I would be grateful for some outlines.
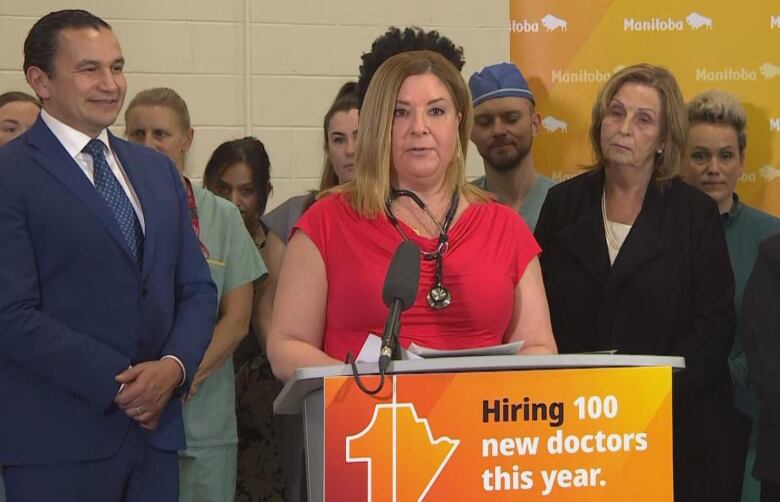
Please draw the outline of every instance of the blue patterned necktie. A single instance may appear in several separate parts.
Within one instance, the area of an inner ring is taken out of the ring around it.
[[[94,184],[97,191],[111,210],[123,235],[136,259],[138,266],[141,267],[143,256],[143,232],[134,209],[126,193],[112,172],[104,154],[104,147],[101,141],[92,139],[83,150],[93,158]]]

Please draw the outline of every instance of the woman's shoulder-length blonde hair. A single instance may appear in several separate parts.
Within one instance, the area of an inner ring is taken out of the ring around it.
[[[355,157],[355,174],[352,181],[326,191],[322,195],[333,193],[347,193],[354,209],[362,216],[372,218],[383,212],[391,191],[392,165],[392,128],[397,95],[402,84],[407,77],[429,73],[437,76],[449,91],[456,111],[461,115],[455,153],[446,170],[445,183],[450,190],[459,190],[471,201],[488,200],[487,194],[467,182],[465,175],[465,161],[471,130],[473,111],[470,94],[467,86],[457,69],[442,56],[434,52],[422,50],[405,52],[395,55],[382,64],[371,80],[360,112]]]
[[[603,168],[607,162],[601,145],[601,125],[611,101],[624,84],[634,83],[653,88],[658,92],[661,104],[661,123],[660,136],[663,151],[655,156],[653,179],[662,186],[668,181],[679,177],[688,130],[687,114],[683,97],[674,75],[665,68],[648,64],[637,64],[623,69],[614,74],[604,85],[599,92],[592,111],[592,121],[589,132],[589,137],[594,153],[595,161],[591,168]]]

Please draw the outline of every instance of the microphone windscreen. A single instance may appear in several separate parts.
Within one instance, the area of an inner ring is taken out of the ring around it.
[[[383,301],[389,308],[395,298],[402,301],[402,311],[410,308],[414,302],[417,294],[420,272],[420,247],[415,243],[405,239],[395,251],[386,276],[383,289]]]

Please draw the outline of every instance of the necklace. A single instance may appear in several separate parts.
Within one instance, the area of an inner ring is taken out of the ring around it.
[[[620,247],[618,244],[609,227],[607,216],[606,197],[606,187],[604,186],[602,191],[601,206],[602,216],[604,229],[607,241],[609,246],[614,250],[619,251]]]
[[[404,240],[408,240],[391,208],[392,201],[399,197],[410,197],[435,224],[439,231],[439,236],[436,250],[432,252],[422,252],[423,259],[427,261],[436,260],[435,282],[427,295],[427,301],[430,307],[436,310],[440,310],[450,306],[452,299],[451,293],[443,284],[443,256],[448,248],[448,231],[457,210],[459,199],[459,193],[456,189],[453,195],[443,223],[442,225],[431,213],[424,202],[413,192],[406,190],[392,190],[390,196],[385,204],[388,217],[398,232]]]
[[[391,192],[391,202],[398,199],[398,197],[404,196],[411,200],[411,204],[407,204],[399,203],[401,207],[411,214],[411,208],[415,205],[419,207],[422,210],[426,217],[432,221],[440,235],[446,233],[438,218],[434,215],[429,207],[417,195],[410,191],[404,190],[399,190]],[[413,214],[417,220],[417,226],[413,225],[405,220],[404,222],[419,236],[424,229],[424,225],[419,221],[419,217]],[[446,211],[442,219],[446,219]]]

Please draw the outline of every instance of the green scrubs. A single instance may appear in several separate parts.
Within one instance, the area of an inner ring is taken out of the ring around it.
[[[545,200],[548,190],[556,184],[552,179],[539,175],[536,181],[527,194],[519,211],[519,213],[528,226],[532,233],[535,229],[541,208]],[[472,181],[473,184],[479,188],[495,194],[495,190],[488,184],[487,177],[483,176]]]
[[[179,453],[180,481],[180,501],[193,502],[233,502],[236,481],[236,450],[237,438],[235,408],[235,383],[232,357],[228,357],[220,368],[203,382],[192,399],[183,409],[187,450]],[[238,287],[251,283],[268,272],[254,243],[246,229],[239,212],[233,204],[200,187],[192,186],[200,225],[200,241],[206,247],[208,254],[207,261],[221,301],[223,295]]]

